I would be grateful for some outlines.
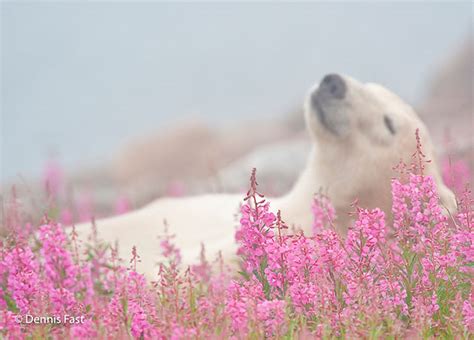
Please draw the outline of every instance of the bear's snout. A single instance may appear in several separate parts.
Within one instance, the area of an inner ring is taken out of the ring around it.
[[[347,80],[338,74],[327,74],[321,81],[318,87],[314,89],[309,98],[310,107],[317,116],[320,123],[326,130],[337,136],[347,135],[349,124],[347,113],[343,108],[344,99],[347,93]]]
[[[342,76],[335,74],[327,74],[322,80],[319,87],[318,91],[321,96],[329,96],[338,99],[342,99],[346,96],[347,87],[346,83]]]

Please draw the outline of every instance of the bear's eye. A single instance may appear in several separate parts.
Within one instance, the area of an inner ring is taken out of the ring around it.
[[[396,131],[394,127],[394,125],[392,119],[386,115],[384,115],[384,121],[385,125],[392,135],[395,135]]]

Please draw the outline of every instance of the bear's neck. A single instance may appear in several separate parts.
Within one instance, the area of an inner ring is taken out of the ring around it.
[[[314,195],[320,188],[322,184],[319,177],[317,166],[317,162],[316,151],[314,147],[310,153],[305,167],[292,188],[285,196],[290,200],[297,200],[300,204],[305,200],[309,199],[311,200]]]
[[[322,186],[318,172],[317,164],[318,162],[317,155],[317,151],[315,147],[313,147],[308,158],[306,166],[291,190],[285,195],[273,201],[272,204],[276,209],[281,210],[282,217],[287,225],[303,229],[305,233],[311,232],[312,220],[311,205],[313,197],[319,191]]]

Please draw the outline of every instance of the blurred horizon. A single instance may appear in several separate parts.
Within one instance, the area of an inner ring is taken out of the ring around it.
[[[2,95],[0,155],[0,183],[14,179],[19,173],[25,176],[38,176],[48,158],[54,155],[69,169],[104,164],[126,144],[138,137],[155,133],[177,120],[192,116],[217,126],[248,120],[279,118],[299,107],[308,88],[325,74],[331,72],[345,73],[361,80],[381,83],[415,106],[422,100],[438,67],[464,43],[472,32],[472,12],[471,3],[274,3],[174,3],[27,3],[3,2],[1,17]]]

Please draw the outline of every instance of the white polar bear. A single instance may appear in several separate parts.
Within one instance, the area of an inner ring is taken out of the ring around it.
[[[270,199],[272,210],[281,210],[283,220],[289,225],[293,225],[310,233],[312,223],[311,202],[315,193],[322,190],[330,197],[338,215],[337,225],[342,230],[346,230],[350,221],[351,204],[356,198],[362,207],[381,207],[389,216],[391,207],[390,179],[396,176],[392,169],[402,159],[408,164],[416,147],[415,130],[419,129],[424,152],[432,162],[426,165],[425,173],[433,176],[437,184],[442,204],[451,211],[456,210],[455,196],[442,182],[434,157],[433,149],[427,130],[412,108],[391,92],[377,84],[361,83],[349,77],[330,73],[309,92],[305,105],[306,124],[312,138],[313,146],[308,158],[306,166],[293,188],[287,195],[277,199]],[[163,198],[129,214],[96,221],[99,237],[112,244],[117,240],[119,245],[119,257],[129,260],[132,247],[136,246],[141,259],[137,269],[150,277],[156,276],[160,250],[158,236],[163,234],[163,220],[167,221],[170,233],[176,235],[175,243],[181,249],[183,264],[196,263],[201,243],[205,243],[207,254],[213,256],[221,250],[225,261],[235,257],[236,246],[234,236],[238,210],[243,195],[213,194],[181,198]],[[82,239],[90,230],[90,225],[83,224],[76,227]]]

